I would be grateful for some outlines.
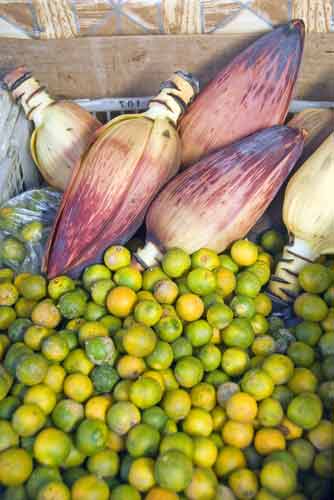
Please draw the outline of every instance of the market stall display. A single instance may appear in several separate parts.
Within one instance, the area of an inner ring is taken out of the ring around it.
[[[25,192],[0,206],[0,498],[5,500],[328,500],[333,490],[334,427],[334,261],[332,244],[334,197],[330,195],[334,164],[333,111],[304,111],[285,121],[303,50],[304,24],[298,19],[258,39],[219,73],[221,75],[199,94],[195,77],[177,70],[140,114],[120,115],[99,129],[95,117],[84,111],[89,124],[85,143],[66,153],[66,159],[76,157],[70,175],[57,178],[65,183],[56,185],[64,194],[46,186]],[[48,182],[48,166],[42,167],[42,152],[56,144],[59,151],[74,143],[65,140],[62,122],[42,123],[48,113],[68,109],[67,103],[51,102],[37,80],[26,72],[12,72],[6,81],[29,115],[43,108],[41,124],[36,122],[31,151]],[[63,154],[53,156],[51,171],[70,173]],[[83,123],[79,103],[74,104],[73,125]],[[264,216],[270,225],[261,231],[259,221]],[[36,136],[44,143],[37,156]]]

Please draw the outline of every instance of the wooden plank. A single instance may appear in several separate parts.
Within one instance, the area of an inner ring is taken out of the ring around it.
[[[307,32],[327,32],[331,31],[331,20],[333,19],[334,11],[334,4],[332,0],[292,0],[292,18],[300,18],[304,20]]]
[[[75,22],[73,10],[69,0],[32,0],[32,4],[35,9],[37,21],[41,32],[40,37],[44,39],[56,39],[71,38],[77,36],[77,27]]]
[[[164,33],[183,34],[194,34],[202,32],[201,17],[201,4],[196,0],[162,0],[162,21]]]
[[[2,73],[16,65],[26,64],[47,88],[52,94],[69,98],[147,96],[157,92],[160,82],[166,79],[174,71],[180,69],[190,71],[199,76],[202,85],[212,78],[223,65],[234,55],[258,36],[253,34],[213,35],[173,35],[98,37],[49,41],[0,39],[0,67]],[[311,100],[334,100],[334,33],[326,34],[311,33],[306,36],[303,61],[294,97]]]

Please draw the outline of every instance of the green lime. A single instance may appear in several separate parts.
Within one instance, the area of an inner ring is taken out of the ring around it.
[[[320,327],[317,323],[309,321],[303,321],[296,326],[295,333],[298,340],[307,344],[313,348],[318,342],[322,334],[322,331]]]
[[[39,301],[45,297],[47,293],[47,284],[46,280],[43,276],[35,275],[30,275],[23,280],[18,287],[21,294],[27,299]]]
[[[191,356],[193,352],[193,348],[191,342],[186,338],[182,336],[178,338],[170,345],[172,346],[174,359],[175,361],[183,357],[187,356]]]
[[[78,338],[76,332],[74,332],[70,330],[64,329],[65,330],[60,330],[58,333],[59,337],[60,337],[65,340],[68,346],[69,350],[72,350],[78,347]]]
[[[219,267],[220,267],[220,261],[219,257],[216,252],[208,248],[201,248],[192,254],[191,258],[191,262],[192,268],[202,268],[207,269],[211,271]]]
[[[308,263],[300,272],[298,278],[299,283],[302,289],[307,292],[317,294],[322,293],[330,286],[332,279],[328,268],[318,263]]]
[[[105,305],[107,296],[110,290],[115,287],[115,283],[110,279],[103,279],[96,281],[91,285],[90,290],[91,295],[94,302],[100,306],[104,306]]]
[[[232,320],[228,327],[223,330],[222,335],[223,340],[226,346],[232,347],[236,347],[246,349],[251,345],[254,339],[254,333],[251,324],[248,319],[242,318],[237,318]]]
[[[155,284],[160,280],[168,278],[168,277],[159,266],[154,266],[156,267],[151,267],[145,270],[143,274],[143,279],[142,288],[145,290],[149,290],[149,291],[153,290]]]
[[[322,355],[325,356],[334,355],[334,331],[330,332],[327,332],[320,337],[319,344],[318,344]]]
[[[255,355],[256,356],[266,356],[275,352],[277,346],[276,343],[275,339],[270,335],[258,335],[254,340],[251,347],[252,351]],[[254,360],[254,358],[251,359]]]
[[[330,286],[326,291],[324,294],[324,299],[329,307],[333,307],[334,305],[334,286]]]
[[[84,272],[82,278],[83,284],[86,290],[90,290],[90,287],[97,281],[104,279],[111,280],[111,271],[105,266],[101,264],[94,264],[87,267]]]
[[[24,318],[20,318],[18,319],[17,319],[9,326],[8,331],[8,336],[11,341],[11,342],[15,343],[16,342],[23,341],[25,332],[32,324],[32,322],[28,319]]]
[[[332,380],[321,383],[318,393],[324,405],[328,410],[332,410],[334,403],[334,381]]]
[[[129,390],[132,384],[132,380],[122,380],[116,384],[113,390],[113,397],[114,397],[116,401],[128,401],[129,399]]]
[[[268,264],[262,261],[257,261],[256,263],[251,266],[247,268],[247,271],[252,272],[259,280],[262,286],[266,284],[269,281],[271,273],[270,268]]]
[[[107,314],[107,312],[104,306],[99,305],[94,302],[90,301],[92,302],[87,302],[85,311],[84,315],[84,319],[87,321],[96,321],[98,320]]]
[[[125,247],[120,245],[115,245],[108,248],[104,254],[104,263],[110,270],[115,271],[119,269],[129,265],[131,261],[131,254],[129,250]]]
[[[264,293],[260,293],[255,297],[254,301],[255,309],[256,313],[262,314],[263,316],[267,316],[271,313],[272,309],[272,302],[270,298]]]
[[[78,318],[84,315],[86,308],[86,298],[77,290],[67,292],[60,297],[58,305],[60,311],[63,317],[67,319],[71,319]]]
[[[315,354],[313,350],[310,346],[305,343],[301,342],[294,342],[290,344],[288,349],[287,354],[292,360],[296,366],[306,367],[310,367],[313,363],[315,358]],[[334,334],[333,337],[334,340]],[[333,345],[334,347],[334,342]]]
[[[188,254],[183,250],[179,248],[170,248],[166,253],[163,258],[162,263],[162,267],[164,271],[169,277],[174,278],[178,278],[182,276],[186,271],[188,271],[191,265],[191,260]]]
[[[284,244],[284,239],[280,233],[274,230],[267,230],[261,237],[260,244],[263,248],[266,251],[271,253],[275,255],[282,251]]]
[[[159,340],[156,344],[154,349],[149,356],[146,357],[146,362],[149,367],[155,370],[160,370],[169,368],[172,363],[174,358],[173,354],[173,350],[170,344],[166,342]]]
[[[225,254],[221,254],[219,257],[220,261],[220,266],[233,272],[233,273],[237,273],[239,271],[239,267],[230,256]]]
[[[75,289],[75,284],[73,280],[69,277],[64,275],[65,276],[59,276],[49,281],[48,288],[48,293],[50,297],[54,300],[59,300],[59,299],[63,294],[67,292],[72,291]]]
[[[265,399],[271,396],[273,392],[274,388],[274,383],[272,379],[264,370],[257,368],[249,370],[245,373],[243,377],[241,382],[241,386],[243,391],[248,393],[254,397],[258,401]]]
[[[163,431],[162,430],[167,422],[168,421],[168,417],[164,411],[160,406],[154,406],[152,407],[147,409],[143,411],[142,415],[142,419],[143,423],[148,424],[148,425],[153,427],[159,431]]]
[[[279,450],[271,453],[264,460],[263,464],[265,464],[274,461],[280,461],[287,464],[296,474],[298,471],[298,466],[294,456],[289,452],[285,450]]]
[[[41,240],[43,232],[43,225],[42,223],[38,221],[33,221],[35,222],[28,223],[24,225],[21,231],[21,235],[24,240],[28,242],[35,243]]]
[[[276,385],[284,384],[288,382],[291,378],[293,374],[294,369],[294,365],[292,361],[286,356],[282,354],[274,353],[266,358],[263,364],[263,370],[269,375]]]
[[[176,492],[179,492],[187,488],[191,481],[193,473],[193,468],[191,460],[183,453],[177,450],[169,450],[158,457],[158,458],[155,464],[155,475],[157,482],[161,487],[169,489]]]
[[[209,343],[213,333],[212,328],[208,322],[204,320],[198,320],[190,323],[186,326],[185,330],[185,334],[188,339],[194,347],[199,347]]]
[[[163,279],[156,282],[153,288],[154,297],[159,303],[164,304],[168,304],[170,305],[174,303],[179,293],[177,285],[171,280],[167,279]]]
[[[212,327],[220,329],[226,328],[231,322],[233,318],[233,312],[231,308],[224,304],[214,304],[209,307],[207,311],[207,318],[208,322]]]
[[[249,358],[248,354],[245,350],[238,348],[232,347],[228,348],[223,352],[221,362],[222,368],[227,375],[232,376],[238,376],[243,374],[246,370],[248,366],[249,362]]]
[[[256,312],[255,307],[254,300],[249,297],[240,295],[236,295],[231,302],[231,308],[236,316],[243,318],[251,319],[255,314]]]
[[[112,335],[122,328],[122,324],[121,319],[111,315],[106,315],[101,318],[99,322],[104,326],[106,327],[110,335]]]
[[[106,393],[111,392],[114,386],[119,380],[119,376],[117,372],[113,367],[108,364],[103,364],[99,366],[96,366],[93,370],[91,375],[91,379],[93,383],[95,391],[99,393]]]
[[[208,383],[217,387],[227,382],[229,379],[228,375],[223,371],[218,369],[212,371],[207,374],[206,375],[204,380]]]
[[[160,453],[162,454],[168,451],[173,450],[177,450],[185,454],[189,459],[193,459],[194,448],[194,444],[192,438],[183,432],[177,432],[166,436],[161,440],[160,449]]]
[[[48,483],[52,481],[61,481],[61,475],[58,468],[56,467],[45,466],[37,465],[33,470],[26,484],[26,490],[28,494],[28,499],[37,499],[38,491],[44,486]]]
[[[10,326],[15,320],[16,318],[16,314],[15,310],[11,307],[7,306],[0,306],[0,330],[7,330]]]
[[[140,422],[141,418],[140,412],[136,406],[132,403],[128,401],[120,401],[113,404],[109,409],[107,413],[107,422],[108,426],[112,431],[121,436],[127,434],[132,427]]]
[[[0,282],[0,305],[5,306],[11,306],[15,304],[18,299],[19,295],[19,293],[15,285],[9,282]]]
[[[26,318],[30,318],[31,316],[32,311],[36,305],[36,301],[29,299],[25,299],[24,297],[20,297],[17,301],[15,305],[15,310],[18,317]]]
[[[128,266],[120,268],[116,271],[113,278],[115,282],[118,286],[125,286],[137,291],[141,288],[142,284],[142,276],[139,270],[132,266]]]
[[[287,414],[288,418],[294,423],[300,427],[304,429],[309,430],[317,426],[322,418],[323,410],[322,403],[320,399],[316,394],[306,392],[296,396],[288,405]]]
[[[264,465],[260,473],[260,480],[263,487],[269,490],[269,492],[276,496],[276,497],[285,499],[295,491],[297,486],[297,480],[295,471],[286,463],[282,461],[274,460]]]
[[[294,371],[292,377],[289,379],[288,386],[293,392],[295,394],[299,394],[305,392],[315,392],[317,388],[318,382],[316,375],[308,368],[301,367],[297,367]]]
[[[183,329],[183,325],[180,319],[176,316],[166,316],[162,317],[154,327],[155,330],[158,334],[161,339],[168,342],[172,342],[181,336]]]
[[[200,360],[192,356],[187,356],[178,360],[175,366],[175,376],[177,380],[182,387],[190,388],[198,384],[202,380],[204,371],[203,366]]]
[[[110,500],[140,500],[141,498],[140,494],[134,487],[127,484],[123,484],[114,488],[111,493]]]
[[[88,458],[87,464],[87,468],[91,473],[103,478],[109,479],[114,477],[117,475],[119,468],[119,458],[118,454],[114,451],[109,449],[104,450],[100,451],[93,455]]]
[[[203,365],[204,371],[212,372],[214,370],[218,368],[221,362],[222,355],[220,349],[216,346],[212,344],[207,344],[202,347],[198,353],[198,357]],[[183,355],[191,355],[191,352]],[[177,359],[179,358],[174,358]]]
[[[307,470],[311,468],[315,455],[315,450],[312,444],[308,440],[301,438],[292,441],[289,445],[288,449],[295,459],[297,463],[299,469],[303,470]]]
[[[11,423],[5,420],[0,420],[0,452],[11,447],[15,447],[19,445],[19,434],[16,433]]]
[[[328,313],[324,320],[321,323],[321,327],[326,331],[333,331],[334,329],[334,309],[332,308],[331,307],[328,311]]]
[[[209,294],[202,297],[203,303],[204,301],[205,309],[207,310],[212,306],[218,304],[224,304],[224,300],[223,296],[215,292],[210,294]],[[189,288],[188,291],[190,291]],[[182,292],[185,293],[187,292]]]
[[[323,361],[321,366],[322,372],[326,380],[334,380],[334,355],[330,355],[325,357]]]
[[[52,420],[55,426],[67,433],[68,433],[74,430],[78,424],[84,417],[84,408],[82,404],[76,401],[69,399],[63,399],[58,402],[54,409],[52,413]]]
[[[127,435],[126,444],[126,448],[130,455],[134,457],[149,456],[155,456],[158,450],[160,441],[160,434],[158,430],[154,427],[145,423],[140,423],[135,426],[131,429]]]
[[[161,306],[157,302],[150,300],[143,300],[139,302],[135,307],[134,314],[135,320],[148,326],[152,326],[156,324],[160,320],[163,311]]]
[[[175,280],[176,283],[178,287],[180,295],[191,292],[187,284],[187,280],[186,276],[185,276]]]
[[[196,268],[189,272],[187,279],[187,284],[192,292],[198,295],[207,295],[214,292],[216,288],[216,279],[214,273],[207,269],[201,268]]]
[[[276,427],[281,421],[284,415],[283,409],[280,403],[277,399],[271,398],[267,398],[263,400],[259,403],[257,418],[261,426],[268,427]]]
[[[15,238],[11,237],[7,237],[1,242],[0,251],[1,257],[5,263],[16,265],[20,265],[26,257],[26,249],[24,244]]]
[[[42,353],[47,360],[55,362],[62,362],[68,355],[70,350],[67,341],[63,337],[58,334],[53,334],[55,335],[50,335],[45,338],[42,342],[41,349]]]
[[[48,364],[46,360],[41,355],[37,354],[27,354],[21,358],[19,363],[16,369],[16,376],[19,381],[23,384],[28,386],[37,384],[41,383],[45,376],[47,372],[48,368]]]
[[[328,448],[327,450],[323,450],[318,453],[315,458],[313,466],[314,470],[318,477],[326,478],[331,479],[333,478],[333,450]]]
[[[18,407],[21,403],[19,398],[11,395],[6,397],[0,401],[0,419],[9,420],[10,420],[13,414]]]
[[[268,331],[269,327],[269,323],[267,319],[261,314],[256,313],[255,316],[252,317],[250,321],[255,335],[263,335]]]
[[[259,293],[261,289],[261,283],[257,276],[249,271],[244,271],[238,275],[237,280],[236,293],[239,295],[243,295],[251,298],[255,298]]]
[[[96,419],[84,419],[80,424],[76,432],[76,445],[79,450],[80,451],[87,456],[91,456],[95,453],[104,449],[107,441],[108,429],[106,425],[103,421]]]
[[[174,420],[170,419],[169,419],[165,425],[163,430],[163,434],[165,435],[169,435],[177,433],[178,429],[177,424]]]
[[[287,408],[289,403],[290,403],[294,396],[293,392],[286,386],[284,385],[278,385],[280,386],[276,386],[273,392],[271,397],[279,402],[284,410],[286,411]]]
[[[318,381],[322,380],[323,376],[322,369],[322,363],[319,361],[317,361],[313,363],[310,368],[311,371],[315,376],[318,380]]]
[[[6,282],[12,282],[14,279],[14,275],[15,275],[13,270],[9,268],[3,268],[1,269],[0,270],[0,281],[1,283]]]
[[[88,358],[96,365],[100,365],[104,364],[113,365],[117,357],[117,352],[114,343],[112,339],[108,337],[94,337],[96,338],[91,338],[85,341],[85,350]]]
[[[131,385],[129,393],[131,402],[139,408],[144,409],[149,408],[156,405],[161,400],[163,391],[159,382],[151,378],[140,378]]]
[[[298,296],[294,304],[294,310],[296,315],[307,321],[313,321],[318,322],[324,320],[328,313],[328,308],[326,303],[323,299],[316,295],[308,293],[304,293]]]

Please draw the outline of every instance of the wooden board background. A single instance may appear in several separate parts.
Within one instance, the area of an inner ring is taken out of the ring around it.
[[[201,85],[205,84],[234,54],[257,36],[250,34],[237,34],[233,35],[221,34],[222,35],[164,36],[149,37],[141,36],[119,37],[98,37],[74,39],[41,41],[29,40],[0,39],[0,68],[2,72],[17,65],[26,64],[53,95],[74,98],[143,96],[152,95],[158,90],[160,82],[166,79],[175,70],[182,69],[192,72],[200,77]],[[295,97],[312,100],[334,100],[334,33],[328,34],[309,33],[306,37],[303,61],[296,88]]]
[[[305,21],[307,32],[329,32],[334,30],[333,18],[334,0],[6,0],[0,0],[0,36],[7,37],[49,39],[94,36],[162,34],[236,33],[269,30],[274,25],[285,22],[291,18],[300,17]]]

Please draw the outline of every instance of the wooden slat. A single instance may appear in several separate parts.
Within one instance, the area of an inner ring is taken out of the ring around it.
[[[160,82],[166,79],[174,71],[180,69],[188,70],[200,76],[202,85],[212,78],[223,65],[235,54],[258,36],[253,34],[217,35],[131,36],[99,37],[48,41],[0,39],[0,66],[2,71],[24,63],[29,66],[37,77],[48,87],[49,91],[55,95],[71,98],[87,97],[138,96],[152,95],[158,90]],[[303,62],[296,88],[295,97],[310,100],[334,100],[334,33],[328,34],[311,33],[306,36]]]
[[[292,0],[292,18],[300,18],[304,20],[307,32],[327,32],[331,31],[331,20],[333,19],[334,11],[334,5],[333,0]]]
[[[38,24],[41,31],[41,38],[46,39],[56,39],[71,38],[77,36],[77,27],[75,22],[73,10],[69,0],[32,0],[32,3],[35,9]]]
[[[202,32],[201,17],[201,8],[199,0],[162,0],[162,19],[163,29],[165,33],[180,34],[194,34]]]

